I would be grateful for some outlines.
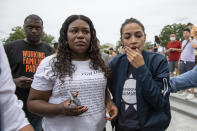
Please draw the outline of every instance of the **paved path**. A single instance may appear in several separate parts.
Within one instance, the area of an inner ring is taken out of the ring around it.
[[[171,122],[169,128],[165,131],[197,131],[197,119],[194,119],[185,115],[182,114],[174,111],[173,110],[171,111],[172,117]],[[107,131],[112,131],[111,127],[109,123],[107,123]]]
[[[171,111],[172,117],[172,118],[169,128],[168,127],[167,131],[197,131],[197,119],[194,119],[190,117],[174,111]]]

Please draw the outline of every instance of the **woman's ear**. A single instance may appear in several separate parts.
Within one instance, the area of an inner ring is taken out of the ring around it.
[[[122,35],[120,38],[121,46],[124,46],[122,38]]]
[[[144,32],[144,43],[146,40],[146,34]]]

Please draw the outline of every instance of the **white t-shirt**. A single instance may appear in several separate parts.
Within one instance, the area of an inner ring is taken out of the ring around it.
[[[2,129],[4,131],[17,131],[29,124],[29,123],[25,117],[25,115],[22,109],[23,105],[23,102],[20,100],[18,100],[15,94],[15,91],[16,87],[13,81],[13,80],[9,66],[8,60],[4,49],[2,45],[2,43],[0,43],[0,129]]]
[[[158,49],[158,53],[163,54],[164,56],[165,52],[165,48],[161,46],[159,46]]]
[[[53,74],[51,66],[51,60],[55,55],[47,57],[42,61],[37,69],[32,85],[32,88],[39,90],[52,90],[52,94],[49,99],[49,103],[58,104],[70,98],[67,92],[68,90],[72,93],[79,91],[78,99],[80,100],[82,106],[87,106],[89,110],[79,116],[67,116],[63,115],[53,116],[45,116],[43,119],[43,129],[46,131],[103,131],[106,121],[104,118],[105,116],[105,92],[107,80],[106,79],[103,72],[98,70],[94,70],[89,67],[90,60],[86,61],[72,61],[73,65],[75,65],[75,71],[72,78],[68,77],[65,78],[65,81],[62,85],[59,79],[55,79],[52,75]]]

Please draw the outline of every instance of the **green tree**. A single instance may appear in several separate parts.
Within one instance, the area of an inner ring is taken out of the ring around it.
[[[109,51],[107,50],[113,46],[113,45],[109,43],[105,43],[107,44],[102,44],[100,48],[100,49],[102,52]]]
[[[150,41],[146,41],[144,47],[144,49],[148,49],[148,46],[153,46],[152,42]]]
[[[122,47],[122,42],[120,40],[116,42],[115,52],[119,53],[117,52],[119,52],[121,45]]]
[[[20,39],[24,39],[26,37],[25,34],[23,27],[19,26],[12,28],[12,33],[10,33],[8,38],[3,40],[3,43],[6,44],[12,41],[18,40]],[[41,37],[41,41],[42,41],[50,45],[55,42],[54,40],[54,36],[50,35],[51,34],[46,34],[44,31]]]
[[[169,25],[164,26],[164,27],[161,32],[159,36],[162,44],[165,48],[170,40],[170,34],[172,33],[176,34],[176,36],[177,40],[182,41],[184,40],[183,35],[183,30],[188,27],[184,24],[178,23],[180,24],[173,23],[175,24]]]
[[[44,31],[41,37],[41,41],[42,41],[49,44],[50,45],[52,45],[55,41],[54,40],[54,36],[50,35],[51,34],[46,34]]]
[[[13,28],[12,27],[12,32],[14,33],[10,33],[8,38],[3,40],[4,45],[5,44],[10,42],[13,41],[21,39],[24,39],[25,37],[25,33],[22,27],[18,26]]]

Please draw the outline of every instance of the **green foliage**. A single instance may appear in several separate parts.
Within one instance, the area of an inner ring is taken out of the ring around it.
[[[176,36],[177,40],[182,41],[184,40],[183,35],[183,30],[188,27],[184,24],[180,24],[182,23],[178,24],[175,23],[171,25],[166,25],[162,30],[159,36],[161,41],[161,43],[165,48],[170,40],[170,34],[172,33],[176,34]]]
[[[122,43],[119,39],[119,42],[118,40],[115,48],[115,52],[118,53],[120,49],[121,45],[122,47]]]
[[[24,39],[25,37],[25,33],[23,28],[19,26],[12,28],[12,32],[14,33],[10,33],[10,34],[8,38],[3,40],[4,45],[5,44],[10,42],[13,41],[21,39]]]
[[[152,46],[153,45],[151,41],[147,41],[146,43],[145,41],[144,49],[148,49],[148,46]]]
[[[102,44],[100,48],[101,51],[107,50],[111,47],[110,44]]]
[[[3,44],[6,44],[12,41],[18,40],[21,39],[25,39],[25,33],[23,27],[19,26],[12,28],[12,34],[11,32],[8,38],[3,40]],[[44,31],[41,37],[41,41],[42,41],[50,45],[55,42],[54,40],[54,36],[50,35],[51,34],[46,34]]]
[[[41,37],[41,41],[42,41],[52,46],[54,45],[52,45],[55,41],[54,40],[54,36],[50,35],[51,34],[46,34],[44,31]]]

